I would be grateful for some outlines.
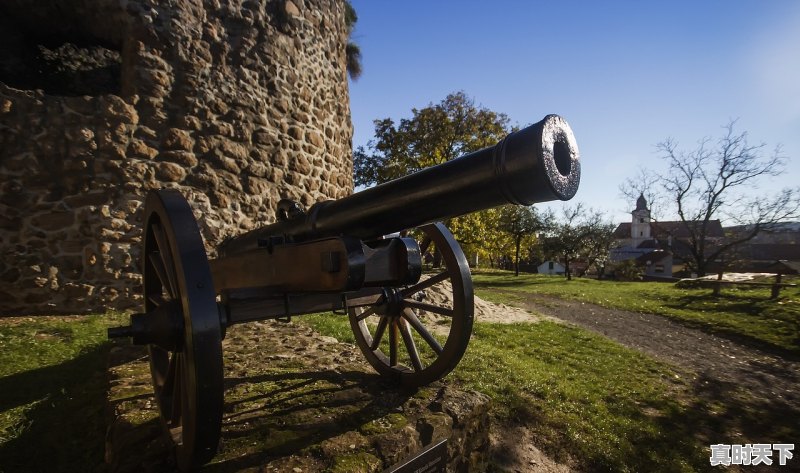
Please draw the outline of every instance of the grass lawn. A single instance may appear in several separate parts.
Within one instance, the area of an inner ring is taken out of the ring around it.
[[[732,338],[738,341],[774,351],[784,355],[800,356],[800,288],[788,288],[781,291],[781,297],[775,300],[769,300],[770,291],[768,287],[739,289],[726,286],[719,297],[713,296],[711,289],[680,289],[669,283],[600,281],[592,279],[578,278],[568,281],[563,277],[525,274],[515,277],[512,272],[500,271],[481,271],[474,274],[475,291],[480,297],[490,300],[507,302],[522,294],[538,294],[588,302],[607,307],[662,315],[690,326]]]
[[[534,324],[499,324],[477,323],[466,356],[446,381],[484,392],[493,399],[492,416],[503,427],[522,423],[534,432],[539,446],[556,460],[571,460],[587,471],[709,471],[709,444],[778,441],[800,438],[795,410],[777,411],[771,403],[745,399],[736,386],[719,386],[685,378],[668,365],[579,328],[550,322]],[[0,318],[0,472],[33,471],[94,471],[102,465],[108,344],[104,328],[124,322],[119,315],[106,316]],[[495,272],[476,274],[475,281],[480,296],[507,304],[527,292],[577,299],[612,307],[659,313],[694,325],[797,354],[795,342],[800,297],[796,289],[784,292],[780,301],[769,301],[767,291],[724,291],[721,298],[711,298],[710,290],[676,289],[670,284],[602,282],[578,279],[568,283],[562,279]],[[347,342],[354,342],[346,317],[324,314],[297,318],[323,333]],[[766,438],[762,433],[773,432],[776,438]]]
[[[579,328],[548,322],[535,324],[499,324],[477,323],[466,356],[448,379],[488,395],[493,399],[493,416],[502,424],[525,424],[532,429],[544,450],[555,458],[564,461],[571,459],[592,471],[694,471],[708,469],[707,442],[702,436],[692,433],[703,423],[687,412],[696,403],[688,384],[666,365]],[[346,319],[324,314],[298,318],[324,334],[337,337],[342,341],[354,341]]]
[[[123,320],[117,315],[103,316],[49,317],[13,317],[0,318],[0,472],[45,471],[94,471],[103,463],[105,428],[104,410],[107,386],[106,367],[109,344],[106,340],[105,329]]]

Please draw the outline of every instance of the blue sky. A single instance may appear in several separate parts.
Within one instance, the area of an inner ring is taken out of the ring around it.
[[[416,1],[352,0],[359,18],[353,38],[362,49],[364,74],[349,86],[355,147],[373,138],[373,119],[410,117],[412,109],[438,102],[451,92],[463,90],[479,104],[509,116],[514,124],[525,126],[552,112],[564,116],[572,126],[580,148],[583,172],[580,190],[574,199],[607,212],[614,221],[629,220],[633,204],[620,198],[618,187],[628,177],[633,177],[639,167],[661,168],[654,145],[670,136],[688,150],[703,136],[717,137],[730,119],[739,118],[737,129],[748,131],[752,143],[766,142],[770,150],[780,143],[790,160],[785,175],[763,184],[766,190],[798,185],[800,174],[800,2],[795,0],[619,1],[611,2],[569,1]]]

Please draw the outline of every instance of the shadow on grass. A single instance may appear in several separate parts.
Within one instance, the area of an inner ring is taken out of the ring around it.
[[[63,363],[22,372],[0,378],[0,411],[5,411],[27,405],[23,423],[18,426],[18,432],[14,437],[0,445],[0,470],[8,472],[51,472],[94,471],[103,463],[105,430],[104,421],[105,398],[108,385],[106,374],[106,362],[110,344],[105,343],[86,350],[78,356]]]
[[[326,440],[356,430],[363,425],[397,411],[416,391],[400,390],[389,384],[379,376],[358,371],[325,371],[267,374],[241,378],[226,378],[226,390],[242,384],[278,384],[278,388],[268,392],[226,403],[220,456],[224,457],[226,448],[233,449],[238,442],[245,439],[257,439],[261,444],[257,450],[235,458],[227,459],[207,466],[203,471],[222,472],[231,472],[252,467],[314,447]],[[255,404],[255,408],[235,410],[238,405]]]
[[[653,417],[658,428],[652,432],[643,432],[637,439],[632,439],[639,457],[631,461],[632,471],[672,471],[671,460],[685,459],[695,471],[716,471],[709,462],[711,444],[787,443],[800,436],[800,426],[794,421],[800,417],[800,407],[792,400],[775,398],[769,395],[752,396],[735,383],[723,382],[701,375],[690,386],[691,399],[686,403],[656,407],[660,412]],[[764,471],[756,467],[750,467],[754,471]],[[642,415],[646,414],[650,409],[644,409]],[[598,468],[594,471],[601,471],[605,468]]]
[[[800,361],[800,317],[796,317],[794,321],[788,320],[775,320],[789,330],[794,325],[795,338],[790,343],[795,346],[791,349],[748,334],[739,329],[715,323],[662,315],[677,323],[728,339],[737,343],[754,348],[764,352],[795,361]],[[702,311],[715,310],[740,314],[744,317],[751,316],[764,320],[764,308],[759,304],[774,302],[767,299],[763,300],[756,298],[722,294],[718,296],[711,294],[702,294],[698,295],[686,295],[679,298],[674,302],[663,305],[671,309]],[[709,308],[714,303],[713,309]]]
[[[284,372],[225,378],[226,399],[224,406],[222,431],[218,452],[214,460],[201,470],[211,472],[236,472],[258,467],[272,461],[315,448],[323,441],[356,430],[363,425],[397,411],[416,391],[398,390],[377,375],[356,371],[301,371],[288,373]],[[117,471],[166,471],[176,464],[160,423],[158,419],[141,424],[122,426],[126,445],[114,446],[126,458],[121,461]],[[276,387],[265,391],[254,390],[261,385]],[[248,394],[244,397],[236,397],[238,387]]]
[[[476,288],[520,288],[522,289],[536,286],[537,285],[543,285],[550,284],[550,281],[544,281],[525,279],[521,279],[517,281],[512,280],[490,279],[485,280],[473,280],[473,286]],[[561,278],[565,281],[567,279]]]
[[[615,399],[608,399],[607,409],[616,417],[629,419],[631,428],[618,438],[618,443],[608,444],[603,448],[588,448],[571,438],[569,424],[555,420],[538,406],[541,402],[532,396],[522,395],[511,401],[515,406],[514,419],[503,421],[515,425],[524,425],[534,431],[542,449],[558,461],[577,460],[580,471],[592,472],[629,471],[666,472],[691,471],[719,471],[709,463],[711,444],[793,443],[800,435],[800,405],[797,398],[781,399],[768,395],[751,396],[736,383],[721,382],[701,375],[688,386],[683,399],[670,399],[633,405],[616,403]],[[767,468],[752,466],[747,471],[773,471]]]
[[[800,407],[795,399],[781,399],[766,393],[756,396],[749,394],[735,383],[723,382],[702,375],[692,383],[693,400],[684,408],[658,420],[661,428],[677,441],[684,437],[689,438],[694,437],[698,443],[705,447],[699,462],[696,466],[698,470],[716,471],[708,461],[711,444],[748,444],[761,443],[766,444],[791,442],[800,436],[800,427],[795,420],[800,418]],[[765,471],[765,466],[753,467],[748,468],[754,471]],[[670,441],[667,439],[661,439],[662,444]],[[775,466],[778,458],[773,458]]]

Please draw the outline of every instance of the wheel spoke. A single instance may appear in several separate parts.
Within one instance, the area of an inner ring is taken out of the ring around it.
[[[402,290],[401,293],[402,297],[407,297],[423,290],[445,280],[449,278],[449,273],[446,271],[444,271],[423,281],[421,281],[414,285]]]
[[[423,367],[414,341],[405,319],[401,318],[397,320],[397,324],[413,367],[415,371],[422,371]]]
[[[168,242],[168,241],[160,224],[153,223],[151,227],[159,249],[158,253],[163,263],[164,271],[168,284],[168,292],[173,299],[177,299],[178,287],[173,270],[175,267]]]
[[[388,366],[393,367],[397,365],[398,351],[398,342],[397,337],[398,333],[398,326],[396,320],[392,320],[389,329],[389,358],[390,362]]]
[[[173,297],[174,291],[171,286],[172,282],[168,275],[167,269],[165,268],[160,251],[154,251],[148,254],[148,261],[154,270],[159,281],[160,281],[162,288],[166,291],[170,298]]]
[[[437,355],[440,355],[443,351],[443,349],[438,341],[423,325],[411,308],[405,308],[402,314],[404,318],[426,342]]]
[[[167,371],[165,375],[164,383],[161,390],[162,395],[170,396],[174,390],[178,359],[179,354],[174,352],[170,358]]]
[[[156,389],[156,393],[159,394],[161,388],[166,382],[164,367],[169,365],[169,352],[155,345],[149,345],[148,349],[150,353],[151,365],[151,372],[153,379],[153,384]]]
[[[440,307],[432,304],[421,302],[409,299],[404,299],[403,303],[405,307],[415,308],[423,311],[430,312],[449,317],[453,317],[453,310],[444,307]]]
[[[371,351],[377,350],[380,344],[383,335],[387,326],[388,321],[388,317],[381,317],[381,318],[377,325],[374,337],[370,346]]]
[[[184,372],[183,362],[181,353],[175,353],[175,362],[173,386],[171,400],[170,421],[170,425],[174,427],[175,426],[182,425],[183,409],[183,397],[185,393],[183,392]]]
[[[169,302],[170,301],[166,298],[165,298],[163,294],[151,294],[147,296],[147,299],[157,308]]]
[[[377,306],[373,306],[363,312],[356,317],[357,322],[358,321],[362,321],[372,315],[376,312]]]
[[[426,235],[420,243],[420,252],[423,256],[425,252],[426,252],[429,247],[432,240],[429,236]]]

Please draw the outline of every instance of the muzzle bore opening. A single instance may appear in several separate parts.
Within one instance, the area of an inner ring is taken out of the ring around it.
[[[562,176],[566,177],[570,175],[572,166],[572,158],[569,145],[561,136],[555,142],[553,148],[553,158],[556,165],[557,169]]]

